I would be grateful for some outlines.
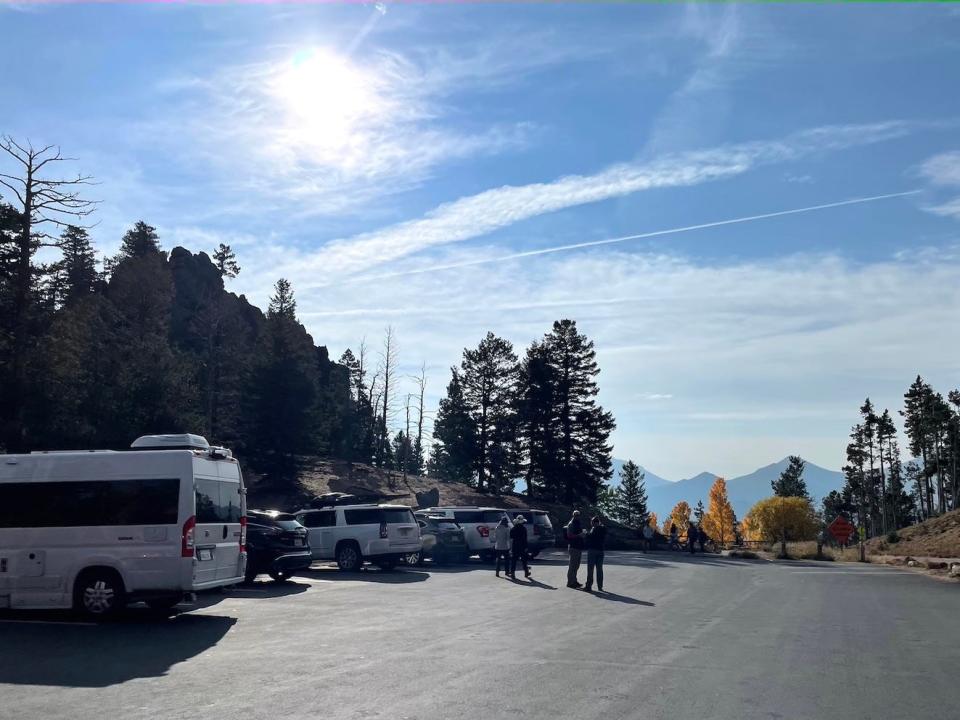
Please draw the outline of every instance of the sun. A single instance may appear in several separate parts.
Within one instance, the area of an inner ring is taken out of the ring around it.
[[[329,148],[337,148],[348,144],[364,124],[384,110],[384,103],[378,95],[375,79],[348,59],[328,50],[315,48],[298,52],[277,74],[272,84],[272,94],[285,111],[288,130],[302,142]]]

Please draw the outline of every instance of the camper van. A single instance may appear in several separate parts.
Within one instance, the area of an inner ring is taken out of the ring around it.
[[[155,609],[168,609],[197,592],[243,582],[245,570],[245,492],[239,464],[228,449],[210,446],[204,438],[194,435],[155,435],[140,437],[126,451],[63,451],[0,456],[0,608],[72,608],[92,616],[106,616],[132,602],[143,601]]]

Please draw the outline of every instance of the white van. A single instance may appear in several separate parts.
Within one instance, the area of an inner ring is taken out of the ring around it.
[[[239,464],[227,449],[211,447],[204,438],[194,435],[141,436],[128,451],[43,452],[26,455],[0,455],[0,608],[73,608],[98,617],[117,611],[128,602],[144,601],[156,609],[170,608],[193,593],[243,582],[245,567],[245,493]]]

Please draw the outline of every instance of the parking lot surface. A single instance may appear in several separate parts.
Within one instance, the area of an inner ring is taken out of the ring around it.
[[[496,579],[490,566],[478,564],[345,574],[320,566],[284,585],[262,582],[203,599],[196,609],[167,619],[133,607],[116,621],[101,625],[78,623],[65,613],[0,613],[0,719],[107,718],[377,718],[402,719],[465,718],[823,719],[957,717],[956,670],[960,661],[960,586],[885,567],[821,563],[772,563],[666,553],[608,553],[604,595],[566,589],[564,555],[550,554],[533,563],[533,581]]]

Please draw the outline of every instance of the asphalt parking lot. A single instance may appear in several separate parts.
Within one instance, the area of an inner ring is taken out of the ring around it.
[[[320,566],[284,585],[265,582],[204,598],[196,609],[166,619],[133,607],[116,621],[101,625],[78,623],[65,613],[0,613],[0,719],[69,718],[389,718],[393,720],[439,718],[754,718],[819,719],[957,717],[956,670],[960,661],[960,587],[899,570],[874,566],[802,563],[785,564],[666,553],[609,553],[604,595],[564,588],[564,556],[555,553],[534,563],[532,582],[495,579],[491,567],[478,564],[346,574]]]

